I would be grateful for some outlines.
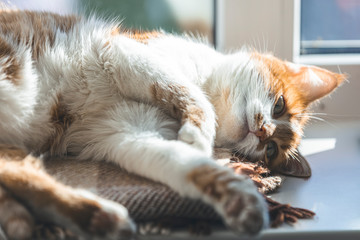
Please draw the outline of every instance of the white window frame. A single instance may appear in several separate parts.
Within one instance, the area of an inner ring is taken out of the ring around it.
[[[294,9],[293,14],[294,12],[293,30],[294,30],[293,34],[294,38],[293,41],[293,61],[296,63],[315,65],[356,65],[360,64],[360,54],[316,54],[302,55],[300,54],[301,24],[301,0],[294,0]]]

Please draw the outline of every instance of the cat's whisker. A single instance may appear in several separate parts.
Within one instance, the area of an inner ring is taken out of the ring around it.
[[[256,49],[260,49],[261,54],[262,53],[261,44],[261,40],[259,34],[257,37],[258,48]]]
[[[318,117],[319,116],[326,116],[326,114],[320,113],[301,113],[294,115],[296,118],[304,118],[304,117],[315,120],[324,121],[326,121],[322,118]]]
[[[327,117],[331,117],[335,119],[338,118],[342,118],[342,119],[346,118],[353,119],[355,118],[360,119],[360,115],[356,114],[348,114],[344,115],[340,114],[326,114],[328,113],[324,114],[326,113],[322,114]]]
[[[265,39],[265,35],[266,34],[262,33],[263,46],[262,53],[266,53],[267,51],[267,41]]]
[[[252,51],[256,49],[256,47],[255,38],[253,38],[252,37],[251,42],[249,46],[249,49],[248,50]]]
[[[304,113],[296,114],[299,115],[303,114],[306,115],[329,115],[326,113],[321,113],[311,112],[308,112]]]
[[[351,115],[331,114],[325,113],[309,112],[301,113],[294,115],[295,117],[299,119],[305,117],[309,118],[309,120],[321,121],[335,128],[339,128],[337,126],[332,123],[333,122],[339,122],[347,119],[351,120],[355,119],[359,119],[360,121],[360,115]]]
[[[304,117],[308,117],[310,119],[308,120],[313,120],[322,122],[327,124],[332,127],[337,128],[336,125],[333,124],[327,120],[319,117],[313,116],[308,116],[304,115]],[[329,116],[324,115],[324,116],[329,117]]]
[[[276,49],[278,42],[278,40],[275,40],[273,47],[273,53],[277,52],[276,51]]]
[[[308,116],[309,119],[313,120],[324,121],[322,122],[327,121],[322,118],[313,116]]]
[[[298,159],[298,154],[299,154],[297,150],[293,149],[291,149],[290,153],[292,158],[299,162],[300,162],[299,157]]]
[[[260,35],[257,35],[256,37],[257,47],[256,45],[256,50],[261,53],[262,51],[261,42]]]

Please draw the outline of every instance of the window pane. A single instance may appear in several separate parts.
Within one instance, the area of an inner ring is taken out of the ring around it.
[[[360,0],[301,0],[301,54],[310,54],[343,53],[360,53]]]

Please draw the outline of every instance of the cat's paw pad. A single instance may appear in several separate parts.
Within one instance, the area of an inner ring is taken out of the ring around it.
[[[28,219],[16,218],[14,218],[8,221],[4,227],[5,232],[9,239],[14,239],[21,240],[30,239],[32,235],[33,231],[33,221]]]
[[[24,205],[21,204],[6,192],[0,188],[0,213],[1,217],[0,222],[0,239],[6,239],[5,234],[8,239],[15,239],[20,240],[31,239],[34,231],[34,221],[33,217],[30,212],[26,209]]]
[[[229,227],[235,231],[240,233],[244,233],[252,235],[257,233],[261,230],[268,225],[268,215],[267,206],[263,197],[259,193],[255,191],[249,192],[244,192],[240,191],[238,192],[234,192],[227,197],[223,204],[222,212],[225,222]]]
[[[212,140],[208,138],[202,133],[201,129],[189,123],[185,123],[181,128],[179,131],[178,135],[178,139],[189,144],[205,153],[207,156],[211,156],[212,154],[213,147],[211,142]]]
[[[49,223],[45,223],[47,224],[41,224],[37,225],[35,230],[34,235],[31,239],[36,240],[45,240],[43,239],[50,240],[79,240],[79,237],[69,230]]]
[[[139,234],[142,235],[146,236],[147,235],[169,235],[171,231],[170,228],[163,226],[161,225],[163,224],[159,224],[152,222],[148,223],[143,223],[139,225]]]

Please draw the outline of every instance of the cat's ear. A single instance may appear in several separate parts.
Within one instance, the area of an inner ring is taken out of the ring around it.
[[[279,164],[276,168],[277,171],[285,175],[287,175],[297,177],[302,177],[306,178],[311,176],[311,169],[309,164],[305,158],[298,151],[295,156],[291,156],[286,160]]]
[[[305,102],[308,104],[325,96],[332,92],[336,88],[346,79],[346,75],[342,74],[334,73],[325,69],[314,66],[310,66],[291,63],[289,62],[285,62],[286,68],[288,73],[289,79],[293,84],[301,92],[304,97]]]

